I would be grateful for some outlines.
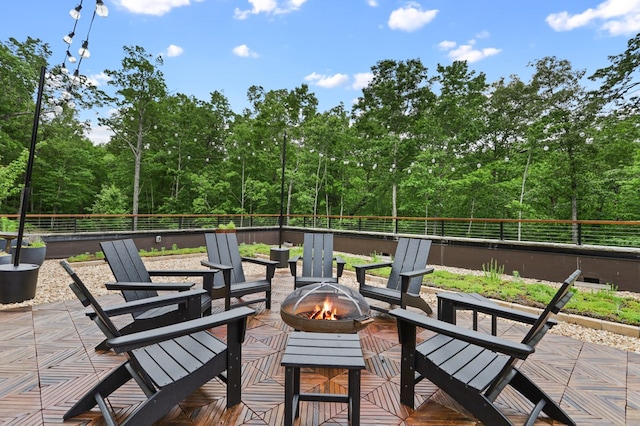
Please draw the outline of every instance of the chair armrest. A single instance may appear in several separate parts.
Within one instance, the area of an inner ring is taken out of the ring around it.
[[[499,352],[511,356],[521,359],[525,359],[536,350],[529,345],[512,341],[461,327],[416,313],[403,309],[397,308],[390,311],[389,314],[397,318],[400,327],[413,326],[417,326],[444,335]]]
[[[221,270],[221,271],[234,269],[231,267],[233,266],[219,264],[206,260],[202,260],[204,261],[201,261],[201,265],[211,268],[214,270]]]
[[[200,308],[200,300],[202,295],[206,294],[206,291],[202,289],[197,289],[153,297],[146,298],[108,307],[103,309],[108,316],[117,316],[154,308],[173,305],[186,302],[190,299],[197,298],[198,300],[198,311]],[[94,312],[87,312],[87,316],[94,316]]]
[[[169,282],[163,283],[155,282],[151,283],[147,282],[107,282],[105,285],[108,290],[156,290],[179,291],[183,291],[190,290],[196,283],[181,283]]]
[[[250,315],[255,314],[254,310],[247,307],[240,307],[231,310],[192,320],[127,335],[115,337],[107,340],[107,345],[114,349],[115,352],[120,353],[143,347],[152,344],[165,341],[182,336],[205,330],[245,319]]]
[[[276,268],[279,262],[270,260],[254,258],[250,257],[241,257],[241,261],[245,262],[261,265],[266,267],[266,279],[271,280],[275,274]]]
[[[291,275],[295,277],[297,273],[297,263],[300,258],[300,256],[298,255],[289,259],[288,261],[291,274]]]
[[[200,276],[202,277],[211,275],[211,278],[216,271],[205,269],[197,269],[195,270],[153,270],[147,271],[150,276],[174,276],[172,277],[181,276]]]
[[[410,282],[412,278],[423,276],[430,273],[434,272],[434,268],[426,268],[424,269],[417,270],[406,272],[400,273],[401,281],[401,289],[403,293],[408,293],[408,289]]]
[[[354,270],[355,268],[357,280],[361,286],[365,284],[365,274],[367,270],[385,267],[392,267],[392,262],[380,262],[376,263],[359,265],[354,265]]]
[[[344,268],[346,263],[344,259],[343,258],[339,256],[335,256],[334,259],[336,261],[337,267],[337,277],[341,277],[343,273]]]
[[[470,310],[501,318],[515,321],[530,325],[533,325],[540,316],[515,309],[502,306],[492,301],[481,296],[481,298],[470,297],[468,293],[446,292],[437,292],[439,312],[438,313],[441,317],[441,305],[448,304],[452,306],[454,311],[457,309]],[[547,322],[547,326],[551,328],[557,324],[556,319],[550,318]],[[447,322],[452,318],[438,318]],[[455,315],[455,312],[450,312],[451,315]]]

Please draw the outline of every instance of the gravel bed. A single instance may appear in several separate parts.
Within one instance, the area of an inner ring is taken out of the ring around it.
[[[40,269],[38,287],[35,298],[21,303],[11,304],[0,304],[0,310],[57,302],[76,298],[68,286],[70,279],[57,260],[46,260]],[[563,322],[559,322],[550,332],[593,343],[605,345],[622,350],[640,353],[640,338],[625,336],[602,330],[597,330]],[[84,263],[75,263],[71,265],[95,296],[105,295],[111,293],[105,288],[104,283],[115,280],[106,262],[88,262]],[[149,269],[161,270],[166,269],[201,269],[200,261],[205,259],[205,255],[192,255],[188,256],[175,256],[143,258]],[[245,264],[245,275],[260,274],[262,270],[258,265]],[[456,273],[469,274],[482,274],[482,272],[456,268],[445,268],[441,266],[435,266],[439,269],[446,269]],[[352,274],[345,274],[341,280],[341,284],[353,286],[357,285]],[[432,307],[436,307],[436,299],[434,294],[426,293],[422,295]],[[178,277],[175,281],[192,281],[187,277],[182,279]],[[633,297],[640,297],[634,293],[628,293]],[[524,280],[530,282],[541,282],[537,280]],[[163,278],[164,282],[171,278]]]

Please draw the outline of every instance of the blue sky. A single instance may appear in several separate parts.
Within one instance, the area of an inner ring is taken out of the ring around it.
[[[103,0],[110,12],[107,18],[96,17],[91,28],[89,46],[91,57],[82,60],[80,72],[106,89],[104,69],[120,69],[124,45],[141,45],[148,53],[164,56],[162,70],[169,90],[208,100],[210,92],[217,90],[225,93],[236,113],[247,107],[246,92],[251,85],[259,85],[267,90],[292,89],[306,82],[318,98],[320,110],[326,110],[343,102],[348,109],[370,79],[371,66],[384,59],[403,60],[419,58],[433,76],[438,64],[447,65],[457,59],[467,59],[471,70],[486,73],[489,83],[514,74],[527,81],[531,74],[530,62],[549,56],[570,60],[575,69],[586,69],[588,75],[609,63],[606,57],[624,52],[628,40],[640,31],[640,0],[446,0],[424,1],[368,0]],[[50,44],[53,64],[63,62],[67,46],[61,38],[71,31],[75,22],[68,14],[81,0],[22,0],[4,2],[0,19],[0,39],[36,37]],[[87,34],[96,1],[84,0],[70,52],[75,56]]]

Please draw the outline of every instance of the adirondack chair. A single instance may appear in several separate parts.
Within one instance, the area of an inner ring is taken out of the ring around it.
[[[107,344],[118,353],[124,353],[127,360],[107,375],[68,410],[62,417],[67,420],[88,411],[98,404],[107,424],[116,425],[116,418],[126,414],[131,409],[123,409],[123,413],[112,413],[106,400],[111,394],[133,378],[148,398],[139,405],[122,421],[121,425],[149,425],[158,420],[194,391],[217,376],[226,383],[226,404],[227,409],[241,402],[241,347],[245,334],[247,317],[255,312],[246,307],[195,319],[184,322],[127,335],[121,335],[108,314],[100,305],[76,274],[66,265],[73,279],[70,286],[80,299],[91,306],[94,320],[106,328],[108,339]],[[139,308],[143,301],[153,303],[153,297],[120,306],[115,314],[131,313]],[[207,330],[226,325],[226,343],[215,337]]]
[[[225,302],[225,310],[231,309],[231,297],[240,299],[243,295],[265,292],[264,298],[235,303],[234,307],[257,303],[264,301],[266,309],[271,309],[271,284],[278,262],[274,261],[240,256],[237,239],[235,233],[205,233],[208,261],[201,261],[202,265],[223,273],[217,274],[214,279],[214,289],[221,289]],[[246,281],[242,266],[242,262],[247,262],[265,266],[265,279]]]
[[[302,268],[301,275],[297,276],[297,265],[301,256],[294,256],[288,260],[291,274],[294,278],[294,287],[295,289],[311,284],[321,282],[333,282],[337,283],[343,273],[345,262],[340,256],[333,256],[333,234],[325,233],[305,233],[303,243]],[[336,262],[336,275],[333,274],[333,265],[334,259]]]
[[[168,277],[202,277],[203,287],[208,293],[202,298],[201,312],[206,315],[211,314],[211,300],[216,297],[213,285],[215,271],[203,269],[193,270],[147,270],[132,239],[105,241],[100,243],[101,248],[113,274],[116,282],[106,283],[106,287],[111,290],[120,290],[126,301],[131,301],[158,296],[158,291],[183,291],[192,288],[194,283],[183,284],[179,283],[153,282],[151,276]],[[134,319],[139,320],[158,321],[155,325],[175,323],[175,307],[167,307],[134,313]]]
[[[526,424],[531,426],[542,412],[556,421],[571,425],[575,424],[569,416],[543,391],[517,368],[516,364],[525,359],[535,351],[535,346],[548,330],[550,316],[559,312],[574,294],[569,290],[582,271],[576,270],[567,278],[520,343],[458,326],[401,309],[394,309],[389,314],[397,318],[399,340],[402,345],[401,356],[401,385],[400,402],[413,409],[415,384],[425,377],[454,399],[485,425],[512,425],[511,421],[493,403],[505,387],[509,385],[530,401],[533,406]],[[416,346],[416,326],[436,332],[432,337]]]
[[[201,298],[208,296],[204,289],[195,290],[181,291],[160,296],[145,298],[110,307],[103,309],[108,316],[130,314],[133,320],[118,330],[118,335],[126,335],[184,321],[201,317]],[[109,327],[101,322],[94,311],[88,311],[87,315],[95,322],[107,338],[96,346],[96,350],[108,350],[107,339],[117,335],[112,334]],[[135,318],[135,313],[154,311],[158,312],[163,310],[171,314],[166,314],[159,320],[155,318]],[[76,283],[80,280],[78,276],[65,260],[59,263]],[[77,291],[77,286],[70,287],[85,307],[89,306],[91,302],[83,293]],[[185,284],[192,287],[192,284]],[[85,285],[81,283],[77,285]]]
[[[405,308],[411,306],[422,310],[428,315],[432,315],[432,310],[426,302],[420,296],[420,292],[423,276],[433,272],[433,268],[426,268],[428,258],[432,242],[431,240],[421,239],[399,238],[393,261],[354,266],[359,287],[359,292],[365,297],[385,302]],[[366,271],[383,267],[392,267],[385,287],[366,284]],[[372,309],[387,313],[389,310],[378,306],[371,306]]]

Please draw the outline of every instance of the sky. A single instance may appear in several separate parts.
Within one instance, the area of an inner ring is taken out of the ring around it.
[[[515,75],[528,82],[533,70],[528,64],[548,56],[569,60],[575,70],[585,69],[588,75],[609,64],[608,56],[624,53],[628,40],[640,32],[640,0],[428,0],[412,1],[382,0],[102,0],[109,11],[107,18],[96,16],[92,22],[95,0],[82,0],[81,18],[76,22],[69,13],[81,0],[2,0],[0,19],[0,40],[5,41],[12,37],[24,42],[28,36],[47,42],[52,51],[51,65],[64,62],[67,49],[75,58],[88,33],[90,57],[82,59],[79,72],[105,90],[109,87],[103,70],[120,70],[125,46],[142,46],[149,54],[162,56],[164,63],[161,69],[170,93],[181,93],[208,101],[212,91],[222,91],[237,114],[248,108],[247,91],[253,84],[266,90],[293,89],[306,83],[319,100],[319,111],[326,111],[342,102],[348,110],[371,78],[371,68],[381,61],[419,59],[433,77],[439,64],[446,66],[457,60],[467,60],[472,71],[485,73],[489,83]],[[106,134],[96,128],[90,137],[97,143],[105,142]],[[62,39],[76,23],[75,37],[69,47]],[[102,109],[84,117],[92,120],[109,112]],[[67,68],[74,70],[77,65],[66,61]]]

